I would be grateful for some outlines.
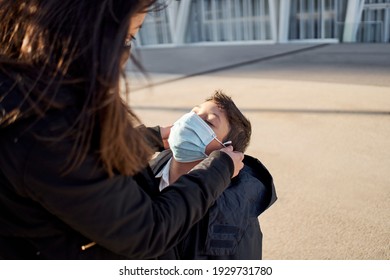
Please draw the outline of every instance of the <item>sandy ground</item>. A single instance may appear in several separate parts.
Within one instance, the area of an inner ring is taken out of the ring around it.
[[[133,89],[130,102],[145,125],[169,124],[213,93],[214,89],[222,89],[233,98],[238,106],[252,122],[253,134],[251,143],[247,153],[259,158],[268,168],[273,175],[279,200],[260,217],[264,240],[263,259],[390,259],[390,49],[388,45],[332,45],[305,50],[306,46],[298,46],[303,51],[296,54],[297,45],[287,46],[254,46],[246,48],[241,62],[237,53],[237,48],[204,48],[203,53],[210,56],[210,61],[217,59],[208,68],[199,70],[190,60],[199,62],[199,49],[181,50],[144,50],[144,57],[154,56],[163,58],[144,62],[147,70],[157,72],[152,74],[152,82],[173,81],[150,88],[140,89],[144,81],[131,77]],[[225,57],[234,57],[230,63],[241,67],[229,67]],[[190,76],[203,70],[206,74]],[[172,59],[179,54],[185,59]],[[168,52],[163,57],[159,52]],[[259,61],[247,63],[250,59]]]

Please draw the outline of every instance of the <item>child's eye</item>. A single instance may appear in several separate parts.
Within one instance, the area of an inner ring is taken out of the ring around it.
[[[210,126],[213,127],[213,124],[207,120],[204,121]]]

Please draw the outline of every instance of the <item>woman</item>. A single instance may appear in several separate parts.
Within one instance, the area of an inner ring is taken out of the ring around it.
[[[119,259],[123,258],[138,259],[156,258],[176,246],[189,231],[192,226],[204,216],[209,208],[243,166],[243,155],[229,147],[214,152],[187,174],[181,177],[165,193],[159,193],[158,185],[147,163],[156,148],[162,150],[170,129],[154,129],[136,128],[139,120],[120,97],[120,80],[123,76],[123,60],[129,50],[129,40],[135,36],[154,0],[105,0],[93,1],[59,0],[16,0],[0,2],[0,167],[0,257],[8,259]]]

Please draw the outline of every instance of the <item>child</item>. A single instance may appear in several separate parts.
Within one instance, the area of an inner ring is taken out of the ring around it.
[[[257,159],[246,155],[244,159],[245,166],[208,212],[190,231],[183,241],[168,254],[160,258],[198,259],[262,259],[262,234],[258,220],[258,216],[276,200],[275,191],[271,175]],[[225,146],[232,145],[235,151],[244,152],[250,142],[251,130],[250,121],[239,111],[231,98],[217,90],[214,95],[175,122],[168,140],[171,149],[163,152],[151,163],[152,168],[160,182],[160,191],[169,191],[169,185],[182,175],[188,172],[212,152]]]

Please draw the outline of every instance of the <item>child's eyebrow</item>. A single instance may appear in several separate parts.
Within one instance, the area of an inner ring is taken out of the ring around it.
[[[220,113],[218,111],[213,110],[208,113],[209,114],[213,115],[218,119],[219,123],[221,120]],[[192,108],[201,108],[201,107],[200,105],[196,105]]]
[[[220,119],[220,117],[219,113],[213,112],[209,113],[215,116],[219,119]]]

